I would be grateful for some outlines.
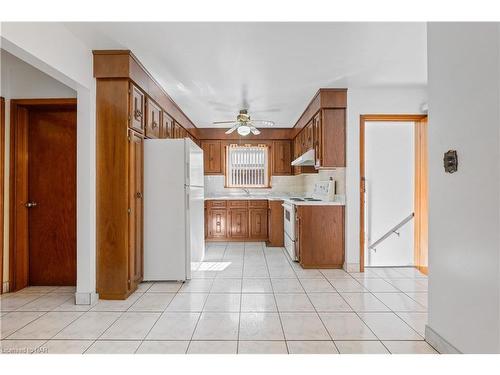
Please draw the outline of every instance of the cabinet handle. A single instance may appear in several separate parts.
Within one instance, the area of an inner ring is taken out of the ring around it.
[[[142,199],[143,198],[143,194],[141,192],[137,192],[136,195],[137,198]]]
[[[158,125],[157,123],[153,121],[152,124],[152,128],[154,129],[159,126]]]
[[[137,119],[142,119],[143,115],[143,113],[139,110],[135,110],[134,113],[134,117]]]

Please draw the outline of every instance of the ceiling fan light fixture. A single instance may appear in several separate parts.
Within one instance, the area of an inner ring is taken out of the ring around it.
[[[242,125],[237,128],[237,130],[238,134],[242,136],[246,136],[250,134],[251,131],[249,126],[245,125]]]

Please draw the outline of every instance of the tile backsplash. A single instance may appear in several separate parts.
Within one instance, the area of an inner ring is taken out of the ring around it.
[[[272,176],[271,181],[271,188],[267,189],[255,189],[255,191],[262,192],[264,190],[270,193],[289,193],[304,194],[312,192],[316,182],[328,180],[331,176],[336,182],[336,194],[341,195],[345,195],[345,168],[338,168],[330,170],[320,170],[319,173],[311,174],[303,174],[295,176]],[[224,176],[220,175],[205,175],[205,195],[207,196],[227,193],[233,191],[241,191],[241,189],[235,188],[224,188]]]

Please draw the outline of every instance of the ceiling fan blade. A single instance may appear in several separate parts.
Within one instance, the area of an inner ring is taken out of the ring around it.
[[[214,121],[213,124],[230,124],[235,123],[235,121]]]
[[[257,127],[251,126],[250,125],[250,130],[254,135],[258,135],[262,132],[256,128]]]
[[[229,134],[235,131],[240,125],[241,124],[235,124],[234,126],[225,132],[225,134]]]
[[[268,126],[274,126],[274,121],[266,120],[253,120],[252,118],[252,123]]]

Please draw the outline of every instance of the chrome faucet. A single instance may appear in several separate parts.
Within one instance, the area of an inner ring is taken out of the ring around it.
[[[245,188],[241,188],[247,195],[248,197],[250,194],[250,193],[249,189]]]

